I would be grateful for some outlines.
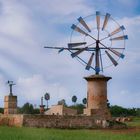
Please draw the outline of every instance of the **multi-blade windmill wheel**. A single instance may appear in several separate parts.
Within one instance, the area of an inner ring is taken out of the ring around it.
[[[90,15],[84,18],[80,17],[77,19],[78,23],[71,25],[72,31],[70,39],[70,43],[68,43],[68,47],[51,47],[45,46],[45,48],[58,49],[59,49],[59,52],[66,50],[70,51],[71,53],[72,58],[76,58],[85,65],[85,69],[88,70],[92,69],[95,70],[96,74],[99,74],[99,72],[104,70],[104,69],[113,65],[116,66],[118,65],[118,61],[120,58],[124,58],[124,56],[123,52],[125,48],[125,40],[128,39],[128,36],[124,34],[125,27],[114,20],[109,13],[106,13],[106,15],[102,15],[98,10],[95,15]]]

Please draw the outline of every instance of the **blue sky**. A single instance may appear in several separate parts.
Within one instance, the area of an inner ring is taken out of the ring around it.
[[[85,71],[84,67],[74,59],[71,58],[69,52],[64,52],[58,55],[57,51],[53,50],[48,50],[43,48],[44,45],[57,46],[59,45],[66,46],[70,39],[71,30],[70,26],[74,23],[79,16],[83,17],[88,15],[93,14],[97,11],[101,11],[103,13],[111,13],[112,17],[122,24],[126,27],[126,34],[128,34],[129,38],[126,43],[125,58],[123,61],[119,61],[119,64],[116,68],[112,67],[104,71],[104,75],[113,77],[108,84],[108,98],[111,104],[115,104],[127,107],[140,107],[140,78],[139,74],[140,70],[140,48],[139,44],[140,36],[140,0],[65,0],[17,0],[0,0],[0,86],[0,106],[3,106],[3,102],[4,96],[8,94],[9,90],[6,84],[7,79],[15,81],[16,85],[14,88],[14,94],[18,95],[18,105],[20,106],[27,102],[39,105],[40,103],[40,97],[46,93],[44,92],[49,92],[51,97],[50,105],[55,104],[62,98],[66,99],[67,103],[71,105],[71,98],[73,95],[77,95],[79,104],[86,95],[86,82],[83,77],[94,73],[91,71]]]

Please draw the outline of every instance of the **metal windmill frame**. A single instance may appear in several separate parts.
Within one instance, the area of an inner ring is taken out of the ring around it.
[[[125,27],[122,24],[120,27],[119,23],[114,20],[109,13],[107,13],[104,15],[100,14],[102,13],[98,11],[97,10],[95,15],[96,25],[97,35],[96,37],[92,35],[92,29],[94,28],[89,27],[89,26],[86,22],[86,18],[91,16],[93,15],[90,15],[84,18],[80,17],[76,20],[78,20],[78,23],[71,26],[72,30],[73,30],[72,33],[73,35],[73,32],[79,33],[80,35],[91,38],[94,41],[91,43],[86,42],[88,41],[73,42],[71,38],[70,41],[71,42],[66,45],[69,47],[54,47],[46,46],[43,48],[54,49],[58,49],[58,51],[59,53],[65,50],[69,51],[71,54],[72,58],[76,58],[86,65],[85,68],[86,70],[90,70],[91,69],[95,70],[95,74],[99,74],[101,70],[102,72],[104,68],[103,66],[102,51],[104,51],[105,55],[109,58],[112,65],[116,66],[118,65],[118,61],[120,58],[124,58],[125,56],[123,53],[124,48],[125,50],[125,40],[128,39],[128,36],[124,34]],[[91,54],[88,61],[86,61],[82,58],[80,56],[84,51],[91,52]],[[114,30],[110,31],[109,31],[106,29],[109,25],[110,27],[109,22],[115,23],[117,27]],[[119,41],[123,41],[123,45],[118,47],[112,47],[112,42],[116,42]],[[104,40],[105,42],[107,38],[111,43],[111,46],[109,46],[103,43]],[[100,36],[101,32],[107,32],[107,35],[103,37]],[[92,64],[93,60],[95,61],[94,66]],[[117,57],[117,60],[113,57]],[[121,33],[121,35],[117,35]],[[101,21],[102,18],[102,23]]]

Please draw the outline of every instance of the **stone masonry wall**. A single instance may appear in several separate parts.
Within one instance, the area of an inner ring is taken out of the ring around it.
[[[92,116],[66,116],[48,115],[13,115],[9,114],[11,115],[0,115],[0,125],[14,126],[19,127],[25,126],[26,127],[34,127],[51,128],[61,128],[66,129],[66,128],[70,129],[72,128],[79,129],[83,129],[100,128],[124,128],[127,126],[123,124],[121,124],[115,121],[113,123],[112,121],[96,119]]]
[[[64,116],[48,115],[24,115],[24,117],[23,126],[30,127],[36,127],[53,128],[95,128],[97,127],[93,118],[94,117],[78,116]]]
[[[11,115],[0,115],[0,125],[4,125],[13,126],[22,127],[23,125],[23,115],[15,115],[9,114]]]
[[[36,127],[53,128],[95,128],[97,127],[93,118],[94,117],[82,116],[66,116],[48,115],[0,115],[0,125],[16,126],[19,127],[23,126],[28,127]]]

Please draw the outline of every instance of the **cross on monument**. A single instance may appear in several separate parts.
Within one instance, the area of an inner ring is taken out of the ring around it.
[[[7,84],[9,85],[10,89],[10,94],[8,95],[13,96],[12,90],[12,86],[17,84],[13,84],[15,83],[12,81],[10,81],[8,80]]]

